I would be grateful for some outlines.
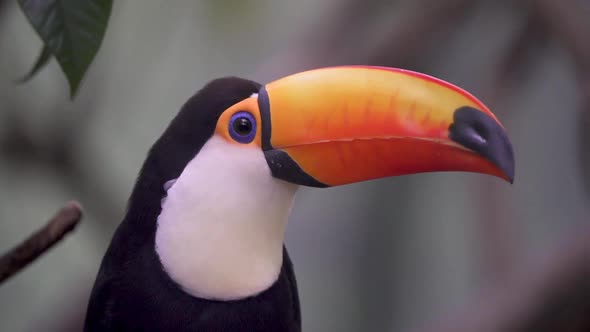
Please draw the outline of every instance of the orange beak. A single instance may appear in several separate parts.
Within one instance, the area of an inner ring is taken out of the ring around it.
[[[339,185],[392,176],[435,171],[463,171],[490,174],[512,182],[514,177],[514,159],[512,147],[503,127],[493,114],[478,100],[458,87],[426,75],[398,69],[375,67],[352,66],[319,69],[300,73],[269,83],[260,90],[258,101],[262,123],[262,146],[268,163],[274,176],[298,184],[318,187]]]

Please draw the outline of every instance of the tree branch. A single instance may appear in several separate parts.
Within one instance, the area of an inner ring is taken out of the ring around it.
[[[590,40],[586,37],[590,29],[590,23],[587,18],[586,12],[579,1],[571,0],[531,0],[529,5],[532,12],[540,17],[571,54],[576,65],[586,74],[590,71]]]
[[[58,211],[56,215],[42,228],[30,236],[20,244],[0,257],[0,284],[17,273],[26,266],[44,253],[63,238],[66,234],[73,230],[80,220],[82,216],[81,205],[77,202],[71,201]]]
[[[579,150],[581,167],[586,190],[590,193],[590,151],[587,146],[590,141],[590,91],[590,40],[587,33],[590,32],[590,22],[587,18],[587,10],[584,9],[580,1],[570,0],[562,0],[558,1],[546,0],[529,0],[530,9],[539,16],[563,45],[570,54],[576,67],[576,73],[578,80],[579,90],[581,97],[581,110],[579,124],[579,130],[580,146]]]
[[[582,226],[579,230],[549,254],[536,261],[523,264],[514,264],[516,270],[509,272],[505,279],[495,283],[480,295],[467,307],[442,324],[438,324],[428,331],[444,332],[448,331],[459,332],[468,331],[491,332],[548,332],[552,331],[569,332],[583,332],[590,331],[590,262],[590,226]],[[527,0],[526,3],[530,12],[530,18],[528,23],[505,58],[499,65],[498,75],[493,86],[494,99],[502,95],[499,87],[506,87],[509,79],[514,79],[514,71],[526,62],[522,58],[530,47],[539,29],[546,29],[554,35],[571,55],[577,70],[583,107],[585,111],[582,115],[589,119],[590,100],[590,42],[584,35],[590,28],[580,4],[572,0],[557,1],[551,0]],[[586,145],[582,142],[581,147],[586,152]]]
[[[404,11],[399,15],[398,22],[392,22],[389,28],[390,30],[385,32],[381,43],[375,46],[368,56],[370,64],[403,67],[416,64],[412,62],[415,57],[421,53],[428,43],[425,43],[436,33],[442,31],[448,32],[454,28],[470,6],[474,4],[474,1],[466,0],[424,0],[414,2],[400,9]]]

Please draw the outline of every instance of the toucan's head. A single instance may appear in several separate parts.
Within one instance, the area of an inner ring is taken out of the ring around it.
[[[262,86],[246,79],[228,78],[213,81],[189,100],[154,147],[146,165],[159,169],[166,194],[158,220],[156,249],[165,268],[172,278],[189,292],[203,297],[225,299],[245,297],[262,290],[275,280],[281,265],[284,228],[296,186],[328,187],[399,175],[438,171],[463,171],[490,174],[512,182],[514,178],[514,154],[504,127],[485,105],[461,89],[432,77],[404,70],[379,67],[348,66],[312,70],[286,77]]]
[[[238,145],[245,149],[261,150],[274,177],[296,184],[317,187],[333,186],[391,176],[434,171],[464,171],[491,174],[512,182],[514,177],[514,157],[510,142],[502,125],[486,106],[466,92],[450,84],[425,75],[403,70],[377,67],[336,67],[309,71],[293,75],[268,84],[223,111],[217,121],[215,134],[232,144]]]

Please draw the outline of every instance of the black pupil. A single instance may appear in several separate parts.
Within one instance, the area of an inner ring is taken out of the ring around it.
[[[233,123],[233,127],[236,133],[243,136],[248,135],[252,130],[252,124],[251,122],[248,118],[243,117],[236,119]]]

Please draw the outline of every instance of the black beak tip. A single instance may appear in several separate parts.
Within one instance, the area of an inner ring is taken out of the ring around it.
[[[449,129],[449,138],[455,142],[479,154],[494,163],[504,174],[507,180],[512,184],[515,176],[515,164],[513,147],[504,129],[500,124],[483,112],[471,107],[461,107],[454,112],[454,120]]]

